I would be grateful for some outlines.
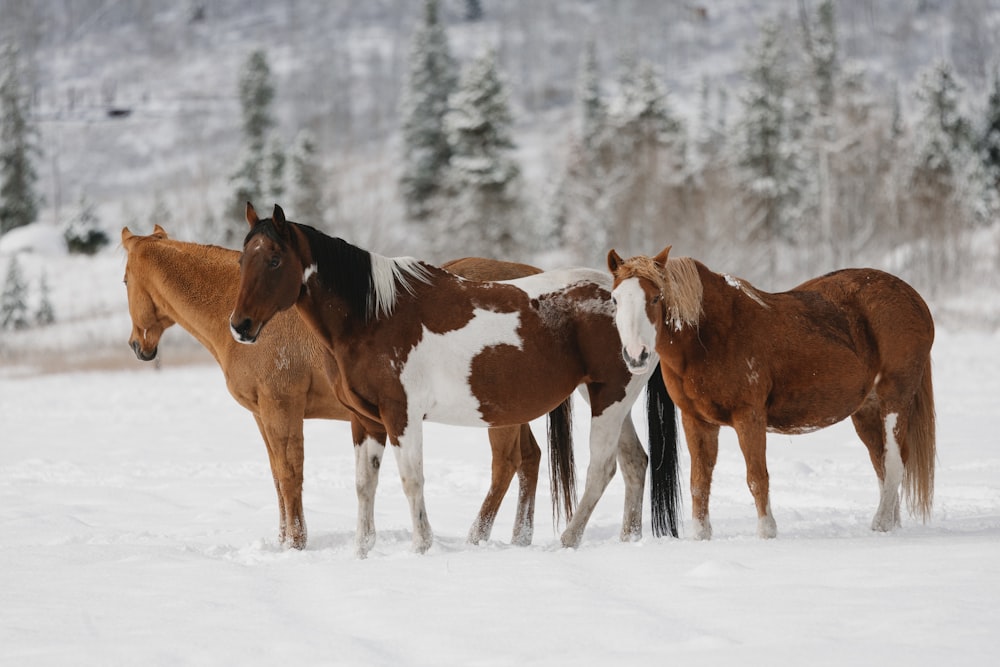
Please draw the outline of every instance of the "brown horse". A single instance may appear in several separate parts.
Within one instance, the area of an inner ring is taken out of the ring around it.
[[[930,313],[922,298],[904,281],[875,269],[846,269],[815,278],[788,292],[772,294],[759,291],[744,281],[715,273],[691,258],[668,259],[669,246],[654,258],[635,257],[625,261],[612,249],[608,256],[617,306],[616,321],[623,343],[623,355],[632,372],[643,373],[657,353],[669,394],[680,410],[691,458],[691,488],[695,537],[707,540],[711,535],[708,505],[721,425],[734,427],[747,465],[747,481],[757,507],[759,537],[775,537],[776,527],[769,504],[769,481],[765,458],[766,430],[795,435],[825,427],[851,416],[856,431],[868,449],[880,485],[880,502],[872,523],[873,530],[888,531],[900,524],[899,485],[904,483],[910,509],[928,519],[932,505],[935,456],[935,425],[930,356],[935,331]]]
[[[271,326],[270,336],[256,348],[237,344],[229,332],[228,319],[239,281],[238,251],[172,240],[159,225],[150,236],[134,235],[124,227],[121,240],[127,254],[125,278],[133,327],[129,343],[139,360],[154,360],[160,338],[165,329],[178,322],[210,351],[223,370],[229,391],[237,402],[253,414],[267,448],[278,497],[280,523],[279,538],[283,544],[300,549],[306,546],[307,535],[302,505],[303,461],[303,418],[350,420],[352,413],[338,400],[328,378],[336,373],[336,363],[293,312],[278,315]],[[540,450],[527,424],[489,429],[489,437],[493,453],[492,483],[468,537],[473,544],[488,539],[498,510],[515,472],[520,480],[512,542],[522,545],[531,544]],[[452,270],[476,279],[488,276],[503,279],[538,273],[538,269],[524,265],[468,257],[450,264]],[[557,409],[556,417],[568,410],[568,404]]]
[[[437,267],[407,257],[390,260],[286,219],[277,205],[271,218],[261,220],[248,203],[247,220],[251,227],[240,262],[240,285],[230,323],[235,339],[254,344],[271,318],[293,306],[336,359],[340,374],[334,379],[340,399],[355,413],[355,423],[367,429],[385,429],[392,444],[411,511],[414,550],[423,552],[433,540],[423,498],[422,420],[464,425],[508,426],[534,419],[566,400],[578,385],[585,384],[591,407],[591,458],[584,495],[561,538],[565,546],[579,545],[587,520],[614,473],[616,450],[626,483],[626,504],[621,538],[634,539],[641,535],[641,502],[647,459],[630,420],[630,409],[647,377],[631,374],[617,352],[621,344],[612,318],[609,278],[602,273],[584,269],[549,272],[509,282],[468,281]],[[358,550],[362,555],[374,544],[373,499],[383,447],[366,440],[357,444],[369,452],[370,467],[358,466],[358,487],[369,489],[369,496],[359,500]],[[676,471],[676,446],[673,457],[660,468]]]

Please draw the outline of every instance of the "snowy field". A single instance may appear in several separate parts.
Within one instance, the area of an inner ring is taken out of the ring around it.
[[[227,395],[221,372],[211,364],[165,364],[161,371],[130,358],[126,319],[120,334],[120,369],[57,374],[0,368],[0,591],[0,665],[328,664],[365,665],[655,664],[880,665],[993,664],[1000,643],[1000,335],[940,331],[933,353],[939,429],[935,515],[926,526],[909,517],[895,534],[873,534],[868,527],[877,502],[875,478],[864,449],[847,423],[799,437],[770,436],[769,460],[779,539],[760,541],[735,437],[725,429],[711,507],[716,538],[710,542],[650,538],[630,545],[617,541],[624,489],[616,476],[576,550],[560,549],[549,518],[547,482],[541,481],[534,546],[510,547],[514,497],[509,495],[489,544],[473,548],[463,540],[489,482],[489,451],[484,431],[427,425],[426,445],[427,503],[437,542],[425,556],[411,553],[409,516],[392,455],[386,455],[376,507],[377,545],[368,560],[356,560],[352,547],[356,508],[348,426],[337,422],[307,421],[305,505],[311,540],[305,552],[284,551],[276,545],[277,511],[265,450],[250,416]],[[577,410],[578,465],[587,463],[582,405]]]

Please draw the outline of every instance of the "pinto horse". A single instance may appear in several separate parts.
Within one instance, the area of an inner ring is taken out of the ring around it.
[[[411,512],[414,550],[423,553],[434,541],[423,497],[423,419],[458,425],[499,426],[523,423],[544,414],[567,399],[578,385],[585,384],[591,408],[590,461],[584,493],[561,537],[563,546],[578,546],[588,519],[616,469],[616,450],[626,484],[622,540],[641,537],[641,506],[647,460],[631,422],[630,409],[650,374],[631,374],[618,353],[621,344],[613,322],[609,279],[604,273],[583,269],[550,272],[506,282],[467,281],[441,268],[410,258],[388,259],[326,235],[309,226],[287,221],[279,205],[270,218],[260,219],[249,203],[246,218],[250,225],[240,262],[240,286],[230,321],[233,337],[244,344],[257,342],[265,325],[278,313],[293,307],[336,359],[340,374],[334,379],[338,395],[364,429],[385,429],[392,444]],[[384,444],[356,438],[356,444],[368,454],[357,468],[359,495],[358,554],[364,556],[374,543],[373,501]],[[672,461],[659,466],[665,471],[676,472],[676,445]],[[669,506],[669,523],[674,528],[673,505]]]
[[[765,458],[766,430],[793,435],[826,427],[850,416],[861,440],[866,445],[879,482],[880,501],[872,523],[873,530],[888,531],[900,525],[900,484],[904,484],[909,508],[927,521],[932,506],[935,457],[935,422],[930,353],[935,331],[929,309],[914,289],[900,279],[875,269],[846,269],[812,279],[787,292],[770,294],[728,275],[719,275],[691,258],[668,259],[670,246],[655,257],[622,258],[612,249],[607,262],[613,276],[617,326],[623,343],[622,354],[632,372],[645,373],[658,356],[668,392],[680,411],[691,459],[691,489],[695,538],[711,538],[708,505],[721,425],[734,427],[747,465],[747,480],[757,508],[759,537],[775,537],[776,527],[769,503],[769,481]]]
[[[336,362],[293,312],[276,315],[266,340],[254,348],[235,343],[227,322],[239,283],[238,251],[172,240],[158,224],[153,234],[143,237],[122,229],[122,242],[127,254],[125,277],[132,328],[129,344],[140,361],[156,359],[161,335],[177,322],[210,351],[224,372],[228,389],[237,402],[252,413],[266,445],[278,497],[281,542],[289,547],[305,548],[307,537],[302,501],[304,451],[303,419],[316,418],[349,421],[353,413],[339,401],[329,377],[337,375]],[[492,483],[468,537],[473,544],[488,539],[498,510],[515,472],[520,480],[512,542],[522,545],[531,544],[540,450],[527,424],[490,428],[489,437],[493,454]],[[445,265],[466,277],[503,279],[539,273],[538,269],[525,265],[469,257]],[[556,408],[557,417],[568,411],[568,404]]]

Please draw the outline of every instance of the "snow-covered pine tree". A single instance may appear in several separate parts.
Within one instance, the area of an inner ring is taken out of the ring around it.
[[[767,20],[761,27],[759,41],[750,49],[746,73],[747,85],[741,98],[742,110],[734,148],[738,177],[756,205],[752,211],[754,219],[746,221],[749,234],[769,244],[788,234],[786,215],[789,204],[791,173],[790,150],[791,122],[789,117],[791,76],[784,38],[778,23]],[[773,271],[775,258],[771,255]]]
[[[322,182],[324,181],[313,134],[308,130],[301,130],[297,135],[290,157],[291,180],[290,187],[290,209],[296,220],[320,228],[324,227],[325,217]]]
[[[400,185],[408,217],[412,220],[424,220],[430,215],[429,203],[440,190],[444,174],[451,155],[451,149],[444,123],[450,96],[454,91],[457,82],[456,65],[451,55],[445,30],[438,17],[438,0],[425,0],[423,20],[414,33],[401,103],[403,161]]]
[[[10,261],[4,283],[3,291],[0,295],[0,330],[21,330],[27,328],[30,324],[28,313],[28,286],[24,279],[17,255],[15,254]]]
[[[686,159],[686,134],[684,126],[669,106],[667,91],[657,70],[651,62],[626,59],[619,78],[619,95],[609,103],[609,128],[606,134],[606,165],[602,180],[610,187],[610,196],[608,240],[615,246],[637,248],[652,234],[663,234],[663,225],[670,219],[669,211],[676,208],[676,186],[682,182]]]
[[[447,193],[438,248],[447,254],[483,255],[508,259],[524,259],[531,234],[525,227],[519,167],[513,155],[512,118],[506,90],[497,68],[495,51],[490,50],[472,62],[463,72],[458,90],[452,95],[445,122],[453,152],[446,177]]]
[[[43,273],[40,278],[39,283],[39,305],[35,312],[35,323],[40,326],[44,326],[54,323],[56,318],[54,308],[51,299],[51,291],[48,283],[47,274]]]
[[[283,144],[279,137],[273,135],[269,141],[267,153],[267,183],[266,202],[272,203],[279,203],[284,200],[286,189],[285,181],[287,157]]]
[[[807,26],[811,23],[804,36],[806,50],[809,62],[810,79],[815,90],[817,110],[820,116],[830,117],[836,100],[837,81],[840,71],[839,52],[836,30],[836,16],[834,0],[822,0],[817,7],[814,20],[803,19]]]
[[[986,104],[984,125],[979,142],[979,151],[988,177],[994,188],[1000,188],[1000,67],[996,67],[993,72],[991,79],[991,85]]]
[[[961,258],[968,228],[991,211],[993,190],[984,165],[974,151],[970,123],[962,112],[961,103],[964,86],[948,62],[939,60],[921,73],[915,95],[917,113],[912,135],[909,184],[911,201],[907,219],[916,238],[922,239],[921,249],[914,261],[931,291],[956,277],[961,270]]]
[[[600,75],[595,42],[591,38],[586,44],[581,57],[576,90],[576,101],[578,109],[579,135],[581,145],[589,152],[596,151],[607,122],[607,106],[601,91]]]
[[[247,201],[257,202],[262,200],[264,193],[264,177],[265,153],[269,133],[275,124],[270,108],[276,91],[271,79],[271,73],[266,54],[263,50],[256,50],[249,55],[240,74],[238,89],[242,118],[243,147],[239,165],[231,176],[231,183],[234,189],[234,200],[224,221],[227,239],[233,226],[231,218],[241,219],[244,214]]]
[[[36,191],[37,175],[33,162],[39,155],[37,131],[32,121],[17,49],[8,44],[0,55],[0,236],[14,228],[30,224],[36,220],[40,206],[40,197]]]
[[[81,196],[78,206],[78,212],[66,225],[63,231],[63,237],[66,243],[67,249],[70,253],[93,255],[111,242],[108,235],[101,225],[93,204],[85,196]]]

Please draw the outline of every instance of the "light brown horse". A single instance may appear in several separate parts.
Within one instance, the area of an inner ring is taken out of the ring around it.
[[[305,548],[307,536],[302,504],[303,464],[303,418],[350,420],[352,414],[338,399],[328,378],[336,375],[336,363],[293,312],[279,314],[272,323],[269,337],[256,348],[237,344],[229,331],[228,319],[239,281],[238,251],[172,240],[158,224],[153,234],[143,237],[122,229],[122,242],[127,254],[125,280],[133,328],[129,343],[139,360],[154,360],[163,331],[177,322],[210,351],[224,372],[228,389],[237,402],[253,414],[267,448],[278,497],[281,543],[296,548]],[[488,539],[501,502],[516,472],[520,484],[512,541],[520,545],[530,544],[533,532],[534,503],[541,452],[527,424],[489,429],[493,458],[491,486],[468,536],[473,544]],[[525,265],[467,257],[450,264],[452,270],[476,279],[490,276],[503,279],[538,273],[538,269]],[[568,404],[558,407],[557,416],[568,409]]]
[[[334,379],[338,396],[355,414],[354,422],[369,430],[383,428],[389,435],[411,511],[414,550],[424,552],[433,541],[423,496],[422,420],[463,425],[512,425],[535,419],[567,399],[578,385],[585,384],[591,407],[591,457],[584,493],[560,540],[565,546],[578,546],[587,520],[616,469],[615,454],[622,466],[627,492],[621,538],[634,539],[641,535],[641,504],[647,458],[633,428],[629,411],[651,372],[642,376],[631,374],[618,353],[620,341],[612,319],[608,275],[587,269],[555,271],[506,282],[468,281],[438,267],[409,258],[386,258],[328,236],[309,226],[287,221],[278,205],[271,218],[260,219],[248,203],[247,220],[250,226],[240,261],[240,285],[230,321],[233,337],[246,344],[269,338],[261,332],[279,312],[294,308],[336,359],[339,375]],[[364,440],[371,465],[357,467],[357,486],[370,489],[366,498],[359,497],[358,551],[362,556],[374,543],[373,499],[384,446]],[[676,446],[657,474],[676,470]]]
[[[765,293],[742,280],[715,273],[691,258],[668,259],[669,246],[656,256],[623,259],[612,249],[608,256],[617,306],[616,321],[623,344],[623,357],[633,372],[642,373],[658,356],[669,394],[682,413],[682,422],[691,456],[691,489],[695,537],[707,540],[711,535],[708,505],[721,425],[734,427],[746,462],[748,485],[757,505],[759,537],[775,537],[776,527],[769,504],[769,481],[765,455],[767,430],[789,434],[813,431],[851,417],[856,431],[868,449],[879,482],[880,501],[872,523],[873,530],[888,531],[900,524],[900,483],[905,486],[909,508],[927,520],[932,507],[935,457],[935,422],[930,353],[935,331],[929,309],[913,288],[895,276],[873,269],[846,269],[812,279],[785,293]]]

